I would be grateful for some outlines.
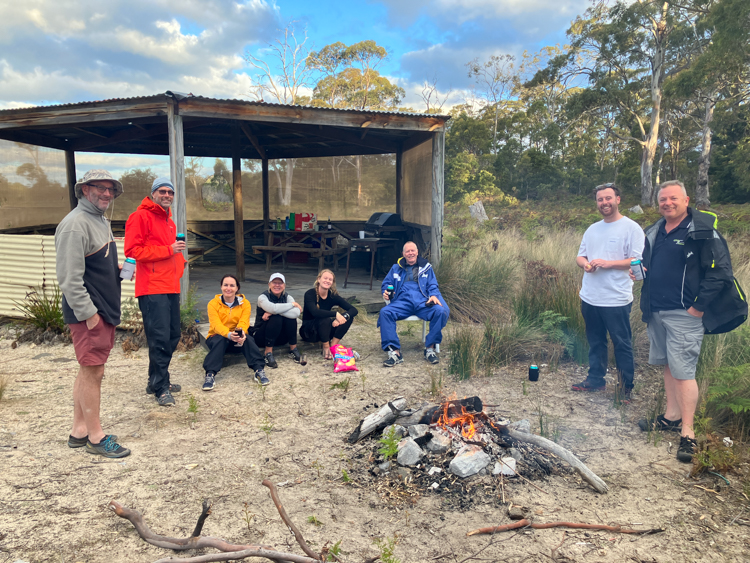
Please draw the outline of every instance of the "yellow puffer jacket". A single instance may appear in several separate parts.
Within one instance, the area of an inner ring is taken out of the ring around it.
[[[239,304],[231,308],[222,301],[222,295],[218,293],[208,304],[207,309],[210,326],[208,338],[216,334],[227,337],[229,333],[240,327],[246,334],[250,324],[251,305],[241,293],[236,295]]]

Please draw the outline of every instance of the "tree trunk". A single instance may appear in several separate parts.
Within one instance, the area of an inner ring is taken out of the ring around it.
[[[666,125],[660,130],[659,141],[659,156],[657,165],[656,170],[656,174],[655,183],[657,187],[661,182],[661,172],[664,154],[665,152],[665,143],[664,138],[666,129]]]
[[[712,130],[710,125],[712,121],[715,105],[715,96],[706,98],[702,135],[702,146],[701,155],[698,161],[698,173],[696,191],[696,206],[699,208],[708,208],[710,205],[709,190],[709,179],[708,174],[710,166],[710,157],[712,138]]]

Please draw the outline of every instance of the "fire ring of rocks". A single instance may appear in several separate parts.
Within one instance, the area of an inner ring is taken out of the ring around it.
[[[482,401],[477,396],[461,400],[447,401],[439,405],[427,404],[415,410],[406,409],[406,399],[398,398],[363,419],[349,437],[349,443],[355,443],[367,436],[373,436],[370,455],[365,457],[366,480],[392,502],[405,501],[426,493],[440,494],[443,506],[459,509],[467,508],[475,504],[495,503],[499,505],[505,502],[505,484],[520,479],[529,481],[542,479],[550,475],[569,475],[573,471],[559,456],[516,438],[520,434],[531,436],[529,421],[512,422],[496,414],[484,412]],[[393,446],[397,442],[395,453]]]

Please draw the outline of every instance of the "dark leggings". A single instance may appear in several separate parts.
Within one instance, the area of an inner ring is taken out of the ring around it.
[[[287,318],[280,315],[272,315],[269,319],[260,325],[256,330],[254,337],[256,343],[259,348],[279,346],[288,343],[291,345],[297,345],[297,337],[296,333],[297,327],[297,323],[296,319]]]
[[[336,317],[324,317],[304,322],[300,330],[300,335],[303,340],[311,342],[329,342],[334,338],[341,340],[348,331],[353,321],[353,317],[343,324],[336,327],[331,326]]]

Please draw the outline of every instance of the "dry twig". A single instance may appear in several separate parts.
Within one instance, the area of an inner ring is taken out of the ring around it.
[[[567,522],[553,522],[538,524],[532,523],[527,519],[523,519],[516,522],[503,525],[482,528],[468,532],[467,536],[483,534],[492,534],[525,527],[537,529],[543,529],[559,527],[582,529],[600,530],[619,533],[634,534],[651,534],[663,532],[665,530],[658,528],[643,530],[635,530],[618,526],[610,526],[602,524],[594,524]]]

